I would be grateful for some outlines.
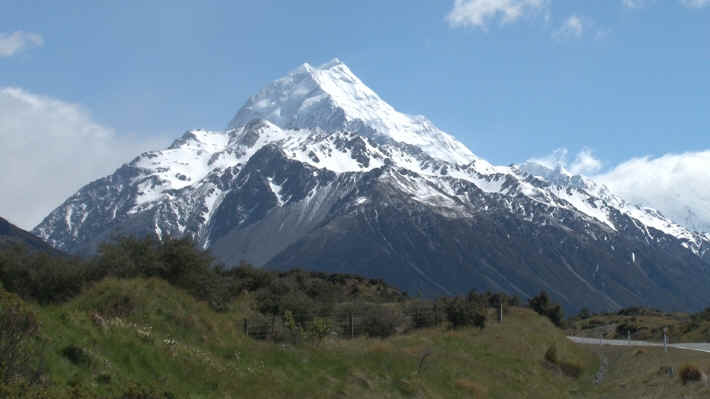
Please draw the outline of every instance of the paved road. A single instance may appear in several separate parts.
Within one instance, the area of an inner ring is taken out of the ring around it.
[[[576,343],[584,344],[588,344],[620,346],[630,346],[653,347],[663,347],[662,343],[632,340],[629,341],[625,340],[617,340],[593,338],[588,338],[568,336],[567,338]],[[710,353],[710,343],[676,343],[672,344],[668,344],[669,348],[697,351]]]

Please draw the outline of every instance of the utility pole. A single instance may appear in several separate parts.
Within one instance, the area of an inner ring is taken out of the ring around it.
[[[499,314],[499,322],[502,323],[503,319],[503,304],[501,301],[500,305]]]

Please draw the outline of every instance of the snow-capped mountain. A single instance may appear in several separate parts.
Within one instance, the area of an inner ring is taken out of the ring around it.
[[[408,116],[393,109],[337,59],[317,68],[306,64],[270,84],[246,102],[224,131],[189,131],[165,150],[144,153],[112,174],[87,185],[44,219],[33,231],[58,249],[78,253],[94,251],[99,243],[118,233],[189,236],[230,265],[242,260],[273,268],[298,267],[358,273],[384,278],[406,290],[429,294],[463,292],[473,288],[503,290],[528,298],[544,288],[571,310],[586,306],[603,310],[638,304],[682,308],[701,308],[710,300],[708,262],[710,236],[691,232],[651,209],[633,206],[592,180],[533,163],[494,167],[422,116]]]

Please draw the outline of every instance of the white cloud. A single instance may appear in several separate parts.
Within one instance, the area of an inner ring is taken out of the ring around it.
[[[485,30],[489,20],[500,19],[502,24],[510,23],[515,21],[526,15],[542,10],[547,7],[547,0],[455,0],[453,8],[447,17],[450,27],[477,27]]]
[[[700,8],[708,6],[710,6],[710,0],[681,0],[681,3],[685,6],[691,8]]]
[[[548,168],[553,169],[560,167],[575,175],[579,174],[587,176],[594,174],[600,171],[602,167],[602,162],[594,157],[590,149],[584,148],[577,154],[572,162],[567,161],[569,152],[566,148],[558,148],[549,155],[542,157],[529,159],[528,162],[532,162],[540,164]]]
[[[554,151],[550,154],[546,156],[537,158],[531,158],[526,162],[531,162],[535,163],[540,164],[550,169],[554,169],[558,167],[562,167],[566,168],[567,162],[568,150],[565,148],[559,148]]]
[[[710,232],[710,162],[710,151],[679,154],[669,154],[656,158],[647,157],[631,159],[619,165],[607,173],[595,177],[595,179],[608,186],[611,190],[630,202],[651,207],[659,210],[672,220],[696,230]]]
[[[634,9],[639,9],[644,7],[655,2],[655,0],[621,0],[623,6],[627,8]],[[678,0],[682,5],[689,8],[702,8],[710,5],[710,0]]]
[[[608,171],[598,174],[602,169],[602,162],[593,156],[592,152],[588,149],[581,150],[570,163],[568,159],[568,149],[560,148],[546,156],[528,160],[552,169],[561,167],[572,173],[588,176],[605,185],[614,193],[631,203],[656,209],[675,222],[697,231],[710,232],[710,167],[710,151],[675,154],[668,154],[657,158],[647,157],[635,158],[622,163]]]
[[[42,46],[44,43],[42,36],[36,33],[18,31],[11,33],[0,33],[0,57],[9,57],[26,48],[38,46]]]
[[[645,6],[647,2],[647,0],[622,0],[622,5],[627,8],[633,8],[631,9],[641,8]]]
[[[584,149],[578,153],[573,162],[569,165],[569,169],[571,173],[575,174],[588,175],[594,174],[600,171],[602,167],[602,162],[593,156],[592,151],[588,149]]]
[[[111,129],[96,123],[87,112],[79,106],[48,97],[34,94],[18,88],[0,88],[0,179],[3,194],[0,197],[0,215],[26,229],[34,227],[46,215],[83,185],[95,179],[108,174],[140,153],[151,148],[162,147],[168,140],[155,138],[148,139],[131,136],[119,136]]]
[[[585,24],[580,16],[572,15],[566,19],[562,25],[553,35],[555,38],[560,39],[578,38],[582,37],[585,31]]]

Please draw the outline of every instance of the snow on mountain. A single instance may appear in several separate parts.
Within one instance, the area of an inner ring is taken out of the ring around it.
[[[286,208],[314,196],[314,191],[299,200],[288,178],[277,180],[273,173],[263,181],[252,181],[244,168],[257,153],[268,146],[274,146],[287,159],[308,167],[314,177],[325,172],[340,175],[350,173],[365,174],[378,169],[388,169],[380,177],[405,195],[450,217],[468,218],[487,209],[477,209],[468,185],[476,188],[477,196],[500,199],[513,214],[526,207],[523,201],[531,201],[551,210],[571,210],[612,232],[620,232],[619,216],[628,216],[649,240],[655,240],[665,234],[680,240],[682,245],[697,255],[704,255],[710,236],[693,233],[667,219],[657,211],[632,205],[612,193],[604,186],[582,176],[574,176],[562,168],[553,169],[530,162],[521,165],[495,166],[476,156],[460,142],[438,129],[424,117],[406,115],[395,110],[355,76],[345,64],[336,59],[317,68],[304,64],[286,76],[266,86],[239,110],[226,131],[193,130],[186,133],[165,150],[144,153],[112,175],[87,185],[50,214],[34,231],[54,246],[76,252],[86,243],[119,226],[155,233],[159,236],[189,234],[206,247],[210,245],[211,234],[220,222],[214,219],[225,199],[251,182],[253,190],[267,190],[273,194],[275,208]],[[264,205],[240,203],[232,212],[249,213]],[[353,206],[367,206],[370,202],[367,196],[353,196]],[[311,190],[326,186],[320,181]],[[240,224],[250,218],[239,216]]]
[[[555,196],[557,200],[565,201],[578,211],[593,218],[614,230],[618,230],[612,213],[617,212],[626,215],[638,222],[637,226],[645,232],[649,239],[654,240],[656,234],[653,230],[676,238],[681,241],[682,245],[698,255],[704,254],[707,250],[702,248],[709,242],[707,234],[692,232],[667,218],[655,209],[635,205],[610,192],[607,187],[583,176],[573,175],[561,166],[550,168],[544,165],[529,161],[517,167],[520,172],[551,183],[546,189]]]
[[[325,132],[344,131],[355,132],[381,141],[389,139],[398,142],[417,146],[433,158],[457,164],[465,164],[477,159],[471,151],[451,136],[441,131],[423,116],[411,116],[398,112],[355,76],[346,65],[337,58],[319,67],[315,68],[306,63],[283,78],[277,80],[249,99],[228,126],[234,130],[255,119],[265,119],[284,129],[320,129]]]

